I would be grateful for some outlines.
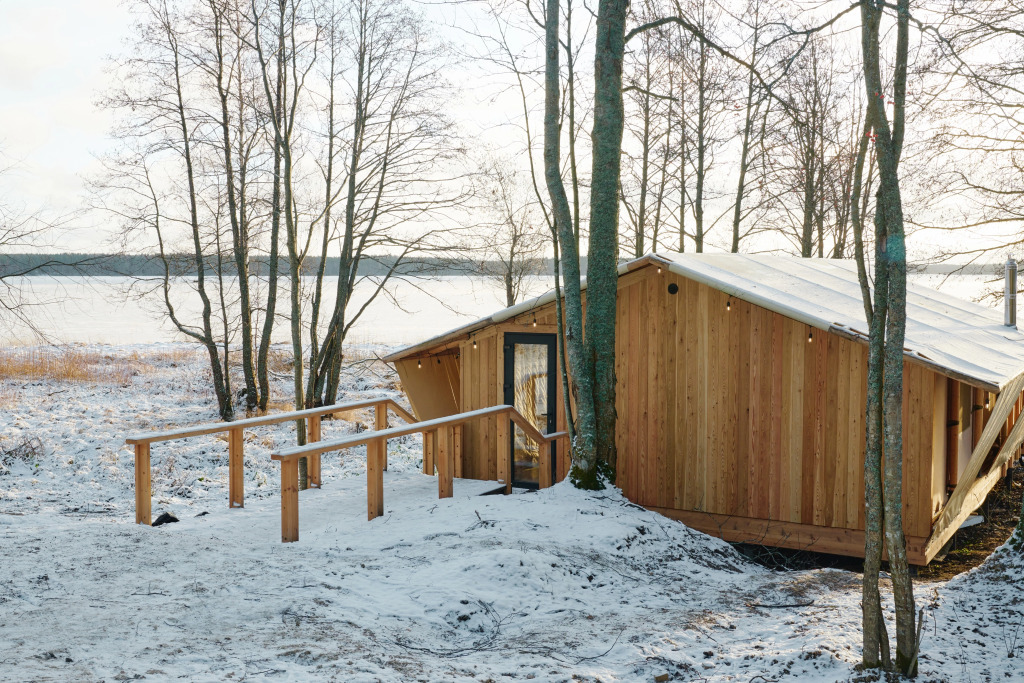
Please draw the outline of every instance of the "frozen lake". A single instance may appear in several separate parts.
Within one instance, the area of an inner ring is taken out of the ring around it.
[[[65,343],[130,344],[184,341],[185,337],[171,325],[158,293],[141,294],[159,285],[159,279],[112,277],[31,277],[7,283],[21,289],[29,319],[46,340]],[[449,276],[429,279],[410,279],[389,284],[388,295],[377,296],[349,333],[349,342],[395,345],[413,343],[490,314],[505,306],[503,290],[495,280],[479,277]],[[912,274],[910,282],[931,287],[965,299],[978,300],[984,293],[1001,289],[1002,281],[991,276],[967,275],[946,276]],[[193,323],[200,321],[201,302],[189,283],[183,281],[172,289],[172,301],[180,317]],[[0,309],[0,343],[36,343],[40,339],[22,322]],[[537,296],[553,287],[550,276],[530,278],[529,296]],[[357,310],[375,287],[366,281],[359,284],[350,310]],[[275,331],[275,341],[289,341],[288,321],[280,319]],[[286,289],[279,294],[278,313],[287,314],[289,305]],[[337,278],[325,278],[328,291],[333,293]],[[993,306],[1001,304],[989,296],[981,302]],[[333,296],[326,304],[333,307]]]
[[[169,321],[159,292],[142,293],[159,285],[159,278],[95,277],[27,277],[8,284],[21,289],[23,299],[30,305],[25,309],[31,323],[47,340],[66,343],[131,344],[182,341],[187,339]],[[489,314],[505,306],[504,291],[495,280],[480,277],[448,276],[428,279],[418,278],[389,283],[387,294],[378,295],[351,329],[349,341],[359,343],[379,343],[391,345],[411,343],[448,330]],[[172,302],[180,319],[196,324],[201,320],[202,303],[189,282],[182,282],[172,287]],[[35,343],[38,339],[28,325],[0,309],[0,343]],[[377,286],[365,281],[358,285],[349,310],[358,310]],[[533,277],[529,283],[529,297],[541,294],[552,287],[551,277]],[[287,320],[279,317],[274,334],[274,341],[290,341],[290,333]],[[287,315],[290,309],[287,290],[283,288],[278,297],[277,313]],[[333,294],[337,282],[336,278],[325,278],[325,289]],[[325,304],[329,311],[335,299],[330,295]],[[215,312],[220,302],[211,295]]]

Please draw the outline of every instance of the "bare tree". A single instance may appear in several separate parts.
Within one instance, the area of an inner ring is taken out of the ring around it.
[[[869,335],[867,418],[867,446],[865,464],[866,512],[866,554],[864,580],[864,664],[869,667],[887,666],[888,644],[884,638],[877,583],[882,550],[882,534],[888,555],[896,610],[896,670],[909,676],[916,675],[918,646],[913,591],[902,525],[902,433],[903,355],[906,320],[906,249],[899,167],[904,143],[909,42],[910,0],[898,0],[896,7],[896,35],[891,96],[887,95],[882,74],[882,25],[886,7],[873,0],[863,0],[860,6],[864,84],[868,103],[867,118],[875,148],[879,181],[874,218],[875,234],[874,290]],[[886,107],[890,102],[893,108],[891,120]]]
[[[343,171],[346,182],[338,192],[344,203],[343,216],[335,222],[329,212],[330,200],[318,214],[341,255],[334,308],[318,343],[310,354],[309,404],[332,402],[338,393],[345,336],[367,307],[399,273],[406,258],[424,248],[443,230],[412,228],[414,223],[428,219],[465,202],[463,181],[451,172],[465,153],[445,107],[452,88],[443,73],[446,63],[444,45],[431,39],[425,22],[400,0],[355,0],[334,16],[341,22],[330,34],[337,37],[328,50],[333,56],[330,80],[345,88],[352,98],[346,106],[330,100],[347,132]],[[387,264],[386,274],[370,284],[370,293],[356,310],[349,309],[359,279],[359,265],[368,259]],[[375,256],[385,248],[391,256],[386,262]],[[327,175],[325,196],[332,196]]]
[[[107,98],[106,105],[125,113],[125,123],[120,132],[132,151],[120,160],[121,164],[107,164],[113,170],[104,187],[128,191],[137,202],[125,202],[122,213],[128,233],[148,231],[154,236],[163,271],[161,292],[168,316],[179,332],[201,344],[207,351],[214,389],[222,419],[231,420],[234,414],[226,347],[215,325],[213,296],[225,286],[216,269],[218,231],[208,229],[209,207],[218,203],[210,194],[216,192],[203,175],[204,155],[201,142],[208,132],[209,119],[190,85],[195,63],[188,46],[188,34],[194,27],[194,17],[171,6],[166,0],[141,0],[137,5],[140,15],[134,54],[124,62],[121,86]],[[178,314],[171,291],[172,284],[188,273],[195,277],[192,288],[202,307],[198,324],[187,320]],[[190,255],[187,270],[173,258],[170,244]],[[183,239],[178,243],[175,236],[180,228]],[[217,278],[212,285],[207,281],[210,276]]]
[[[545,220],[534,196],[532,187],[511,158],[492,157],[486,160],[479,174],[481,187],[478,192],[483,201],[482,211],[487,218],[480,227],[487,232],[486,243],[480,246],[481,261],[478,271],[483,275],[494,279],[504,292],[506,306],[512,306],[522,300],[529,283],[528,278],[541,274],[544,252],[547,246]]]
[[[14,164],[5,164],[4,155],[0,151],[0,253],[2,257],[0,268],[0,320],[16,323],[36,336],[45,337],[32,315],[33,307],[40,302],[24,278],[49,273],[57,269],[63,272],[75,272],[96,262],[96,257],[58,259],[38,254],[43,250],[52,249],[74,219],[74,214],[52,217],[41,211],[33,210],[9,200],[2,190],[4,178],[14,170]]]

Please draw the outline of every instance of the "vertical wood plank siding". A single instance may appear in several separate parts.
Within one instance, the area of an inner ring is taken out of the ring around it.
[[[725,525],[748,530],[756,520],[783,522],[804,535],[810,529],[835,552],[858,552],[857,532],[864,530],[863,482],[867,347],[742,301],[687,278],[646,266],[619,277],[616,353],[618,430],[618,484],[630,499],[713,533]],[[462,342],[447,345],[435,356],[403,359],[395,363],[418,417],[422,419],[503,404],[504,332],[554,333],[556,321],[553,303],[510,320],[481,329]],[[947,398],[951,390],[946,378],[919,364],[904,365],[904,525],[913,551],[918,552],[947,496]],[[460,457],[461,477],[498,479],[497,438],[505,432],[493,420],[464,426]],[[568,443],[559,441],[556,480],[562,480],[569,471]],[[778,545],[803,543],[768,525],[763,536]],[[566,429],[560,380],[557,400],[558,430]],[[983,403],[985,395],[964,385],[957,388]],[[1013,413],[1009,427],[1024,411],[1024,399]],[[978,410],[975,425],[983,424],[989,411]],[[972,416],[963,415],[961,425],[971,425]]]
[[[646,268],[620,283],[617,328],[619,485],[631,500],[646,506],[856,530],[864,529],[863,478],[867,347],[806,325],[682,277]],[[945,380],[924,366],[905,364],[904,439],[904,510],[907,535],[928,536],[936,509],[945,499]],[[674,296],[667,291],[672,282],[680,288]]]

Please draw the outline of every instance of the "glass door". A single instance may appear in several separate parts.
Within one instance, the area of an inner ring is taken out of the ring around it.
[[[504,402],[513,406],[542,433],[555,432],[557,411],[556,400],[556,334],[506,333],[504,340]],[[513,424],[511,430],[511,473],[513,486],[525,488],[538,488],[540,481],[540,447]],[[555,444],[551,443],[552,482],[555,470]]]

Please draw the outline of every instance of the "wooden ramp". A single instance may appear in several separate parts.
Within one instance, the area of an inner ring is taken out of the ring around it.
[[[424,439],[424,479],[437,487],[437,498],[453,498],[455,482],[477,482],[469,486],[476,494],[510,492],[511,482],[507,472],[500,472],[497,480],[474,480],[457,478],[456,453],[461,449],[461,429],[465,424],[495,416],[508,429],[513,423],[539,445],[544,446],[565,437],[565,432],[542,434],[512,406],[503,405],[417,422],[414,416],[389,396],[353,403],[341,404],[229,422],[216,423],[130,436],[125,442],[135,447],[136,523],[151,524],[151,445],[155,443],[217,433],[228,433],[229,485],[229,509],[244,509],[244,466],[243,449],[245,429],[291,421],[307,421],[309,440],[305,445],[282,449],[271,454],[271,459],[280,462],[280,525],[282,542],[294,542],[300,538],[298,461],[307,460],[310,490],[321,490],[321,456],[357,446],[366,446],[366,482],[362,498],[369,521],[385,514],[387,451],[389,439],[419,433]],[[349,435],[330,441],[321,441],[321,421],[324,416],[365,408],[374,409],[374,430]],[[511,439],[500,439],[499,461],[507,462]],[[408,424],[403,426],[389,427],[388,412],[394,413]],[[545,459],[546,449],[541,448],[541,471],[550,471],[550,462]],[[553,483],[542,475],[540,485],[543,489]]]

